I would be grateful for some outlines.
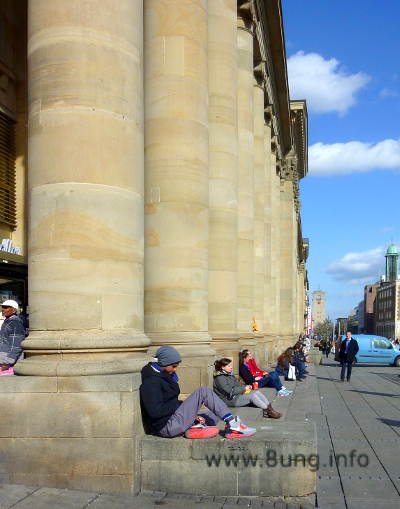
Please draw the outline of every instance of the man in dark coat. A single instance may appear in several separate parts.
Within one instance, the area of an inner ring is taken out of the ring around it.
[[[341,365],[341,381],[344,381],[347,367],[347,381],[350,381],[352,369],[352,365],[359,350],[358,342],[352,337],[352,334],[349,330],[346,334],[346,338],[340,343],[339,350],[339,357]]]

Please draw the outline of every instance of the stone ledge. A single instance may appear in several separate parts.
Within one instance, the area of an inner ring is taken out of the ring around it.
[[[316,473],[309,463],[309,457],[316,454],[316,432],[314,423],[293,422],[282,422],[279,426],[266,424],[257,427],[257,435],[245,439],[235,440],[226,439],[221,436],[206,440],[190,440],[183,438],[167,439],[150,436],[143,437],[141,441],[141,487],[145,490],[158,490],[195,495],[234,496],[282,496],[291,497],[304,496],[314,492],[316,485]],[[276,467],[272,458],[276,454]]]

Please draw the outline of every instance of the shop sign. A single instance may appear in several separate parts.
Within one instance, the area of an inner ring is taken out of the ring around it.
[[[19,255],[21,254],[21,248],[12,244],[12,240],[10,239],[2,239],[0,246],[0,251],[8,252],[9,253]]]

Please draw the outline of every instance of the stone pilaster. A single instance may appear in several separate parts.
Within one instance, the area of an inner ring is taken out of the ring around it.
[[[213,352],[210,347],[211,338],[208,333],[208,240],[209,236],[208,121],[207,2],[203,0],[148,0],[144,3],[145,61],[145,315],[145,329],[155,346],[166,344],[175,346],[182,354],[184,361],[180,370],[183,382],[183,392],[189,392],[202,383],[208,383]]]
[[[280,261],[281,255],[280,251],[281,247],[281,238],[280,215],[281,208],[280,193],[280,176],[275,149],[271,153],[270,161],[271,175],[271,209],[270,213],[271,223],[271,295],[269,311],[267,316],[270,324],[267,330],[271,336],[273,345],[270,354],[273,360],[281,353],[280,344],[280,296],[281,274],[281,266]]]
[[[255,84],[253,89],[254,99],[254,317],[258,330],[255,332],[257,357],[263,364],[265,360],[265,348],[264,333],[265,329],[264,316],[264,298],[266,270],[266,248],[265,206],[267,187],[266,189],[265,166],[264,125],[264,90],[261,85]]]
[[[254,316],[254,125],[253,68],[253,23],[245,11],[242,17],[238,18],[237,44],[238,52],[238,134],[239,138],[238,149],[239,170],[238,189],[238,288],[238,314],[237,318],[238,330],[242,347],[251,347],[255,346],[252,324]]]
[[[209,294],[208,313],[209,333],[213,339],[212,346],[220,357],[236,358],[238,349],[237,319],[238,209],[237,189],[238,185],[238,168],[237,97],[237,0],[214,0],[208,3],[208,69],[209,99],[209,189],[210,211],[209,252]]]
[[[265,266],[264,289],[264,327],[265,353],[266,361],[270,362],[272,354],[272,350],[273,344],[276,338],[274,332],[274,320],[273,311],[275,304],[275,298],[272,279],[274,270],[272,262],[273,256],[272,217],[272,206],[273,176],[272,171],[276,172],[275,165],[272,169],[271,134],[271,128],[267,118],[264,128],[264,205],[265,251]]]
[[[294,341],[296,335],[297,325],[297,309],[295,295],[297,292],[297,277],[294,276],[297,271],[297,259],[295,255],[295,249],[297,245],[296,219],[295,215],[293,195],[293,185],[291,181],[282,179],[281,183],[280,200],[281,205],[280,224],[280,311],[279,315],[280,319],[280,331],[281,342],[286,346],[290,346]]]
[[[97,0],[66,1],[29,0],[28,5],[28,101],[29,281],[30,335],[23,345],[28,358],[17,365],[16,372],[27,375],[66,375],[124,373],[136,370],[143,364],[143,354],[150,342],[143,333],[143,100],[142,77],[142,4],[140,0],[121,0],[115,9],[109,0],[100,9]]]

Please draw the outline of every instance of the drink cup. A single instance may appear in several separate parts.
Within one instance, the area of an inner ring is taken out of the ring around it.
[[[259,387],[259,386],[258,382],[254,382],[253,385],[253,390],[257,390]]]

